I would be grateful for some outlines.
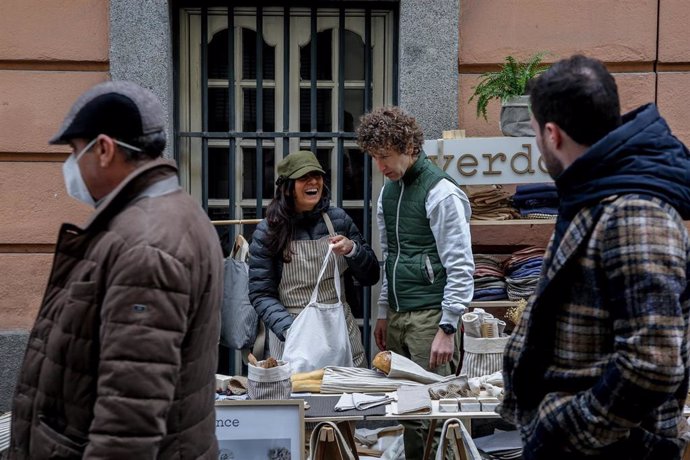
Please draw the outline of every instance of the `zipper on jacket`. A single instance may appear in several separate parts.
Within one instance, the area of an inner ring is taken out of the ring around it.
[[[426,271],[427,277],[430,284],[433,284],[435,280],[435,277],[432,264],[428,254],[424,254],[423,257],[424,267]]]
[[[393,295],[395,299],[396,307],[396,311],[400,311],[400,306],[398,301],[397,292],[397,284],[396,280],[397,268],[400,257],[401,250],[400,246],[399,227],[399,216],[401,203],[404,192],[404,182],[400,179],[401,186],[401,190],[398,201],[396,209],[395,228],[396,239],[397,245],[397,250],[396,259],[394,263],[393,274]]]

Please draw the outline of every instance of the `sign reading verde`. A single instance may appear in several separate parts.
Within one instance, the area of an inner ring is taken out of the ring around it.
[[[543,162],[534,137],[492,137],[488,138],[472,138],[428,140],[422,145],[427,156],[461,185],[504,184],[513,184],[547,182],[552,181]]]

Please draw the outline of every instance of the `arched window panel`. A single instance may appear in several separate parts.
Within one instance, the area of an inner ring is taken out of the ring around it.
[[[343,110],[343,128],[345,132],[354,132],[360,123],[360,118],[364,113],[365,109],[364,106],[365,102],[364,97],[364,89],[345,89],[344,93]]]
[[[332,118],[332,95],[333,91],[330,89],[317,89],[316,94],[316,115],[317,123],[316,130],[319,132],[331,132],[333,127]],[[311,131],[311,120],[310,116],[311,110],[311,90],[307,88],[301,88],[299,92],[300,98],[299,102],[300,116],[300,131],[305,132]]]
[[[242,199],[256,199],[256,194],[258,181],[257,180],[259,174],[263,174],[263,183],[262,198],[266,198],[270,199],[274,196],[275,182],[275,176],[274,172],[275,164],[275,152],[274,148],[263,147],[262,151],[263,161],[263,171],[257,171],[257,149],[254,147],[241,147],[242,155],[243,168],[242,183]]]
[[[316,76],[317,80],[333,80],[333,29],[328,29],[317,33],[317,63]],[[300,46],[300,79],[304,81],[311,81],[311,40],[304,45]]]
[[[208,192],[209,200],[228,199],[229,181],[229,149],[226,147],[208,147],[208,160],[209,164],[208,171]]]
[[[207,52],[208,52],[207,69],[207,74],[209,79],[218,79],[227,80],[229,77],[228,55],[229,57],[228,46],[228,29],[226,28],[214,34],[208,45]]]
[[[242,78],[246,80],[255,80],[257,73],[256,44],[257,38],[257,33],[253,30],[242,27]],[[264,80],[275,80],[275,47],[270,45],[263,41],[262,58],[262,76]]]
[[[364,197],[364,163],[366,156],[358,148],[350,147],[352,148],[345,147],[343,154],[343,200],[362,200]]]
[[[208,129],[212,132],[226,131],[230,130],[229,121],[229,111],[228,90],[224,88],[208,88]]]
[[[344,30],[344,74],[345,80],[365,80],[365,45],[360,35],[349,30]]]
[[[257,90],[254,88],[242,88],[243,103],[242,120],[242,131],[249,132],[257,131]],[[263,114],[262,118],[263,122],[262,131],[269,132],[275,131],[275,90],[272,88],[263,88]]]

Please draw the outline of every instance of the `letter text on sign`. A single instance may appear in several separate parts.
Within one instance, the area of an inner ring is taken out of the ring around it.
[[[502,184],[514,184],[552,182],[539,151],[534,137],[469,137],[461,139],[427,140],[422,147],[430,158],[436,155],[435,162],[455,180],[465,185]],[[448,161],[456,164],[449,168]],[[440,159],[442,155],[444,162]]]

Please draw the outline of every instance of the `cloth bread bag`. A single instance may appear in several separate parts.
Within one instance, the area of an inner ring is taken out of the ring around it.
[[[265,368],[248,363],[248,382],[247,393],[250,399],[254,400],[261,399],[289,399],[291,392],[291,380],[290,382],[291,370],[290,365],[284,361],[278,361],[278,366],[270,368]]]
[[[470,378],[486,376],[502,370],[504,350],[509,338],[503,331],[506,322],[498,320],[482,309],[476,308],[473,312],[465,313],[462,317],[464,331],[463,338],[463,351],[462,374]],[[491,330],[487,337],[482,337],[482,332],[485,328]]]
[[[465,334],[463,337],[463,345],[464,353],[462,367],[462,373],[467,375],[468,378],[479,377],[492,374],[502,370],[504,350],[510,336],[505,335],[500,337],[488,338],[482,338],[472,337]]]

